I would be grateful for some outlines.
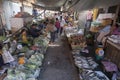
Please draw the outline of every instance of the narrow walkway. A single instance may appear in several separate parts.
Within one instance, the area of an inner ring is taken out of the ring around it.
[[[56,43],[57,44],[53,46],[49,46],[46,54],[44,63],[42,73],[39,80],[79,80],[79,78],[76,67],[75,67],[72,57],[72,53],[71,55],[70,50],[67,42],[65,36],[64,38],[60,40]]]

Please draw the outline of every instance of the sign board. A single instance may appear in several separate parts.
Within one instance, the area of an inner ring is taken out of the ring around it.
[[[108,18],[113,19],[115,16],[116,15],[111,13],[107,13],[105,14],[99,14],[98,18],[97,19],[97,20],[108,19]]]

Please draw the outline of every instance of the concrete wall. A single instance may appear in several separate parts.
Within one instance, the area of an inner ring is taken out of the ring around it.
[[[8,30],[11,30],[10,18],[14,16],[16,13],[20,11],[20,6],[16,4],[18,3],[14,3],[10,1],[3,0],[3,8],[5,17],[6,25]],[[15,13],[14,14],[14,12],[15,12]]]
[[[12,13],[12,3],[9,1],[4,1],[3,4],[3,8],[5,15],[6,25],[8,30],[11,30],[10,19],[10,18],[13,14]]]
[[[79,28],[83,28],[81,29],[85,28],[86,19],[87,11],[83,11],[79,13],[79,21],[78,25],[79,23]]]
[[[8,30],[11,30],[10,18],[17,14],[17,13],[21,11],[20,10],[21,4],[20,3],[16,3],[9,1],[3,0],[3,9],[5,14],[5,18],[6,24]],[[32,14],[32,8],[28,7],[25,6],[24,9],[24,11],[29,13]]]
[[[16,3],[12,2],[12,6],[11,4],[12,8],[13,13],[14,11],[14,15],[18,13],[19,11],[20,13],[20,9],[21,5],[20,3]]]
[[[32,15],[32,9],[34,8],[25,6],[24,9],[25,12],[27,12]]]

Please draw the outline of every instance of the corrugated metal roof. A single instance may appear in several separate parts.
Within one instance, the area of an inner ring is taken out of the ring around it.
[[[81,0],[72,8],[78,11],[86,10],[94,8],[101,8],[108,7],[114,5],[120,4],[120,0]]]

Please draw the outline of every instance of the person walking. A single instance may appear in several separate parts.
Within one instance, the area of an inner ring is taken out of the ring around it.
[[[60,30],[60,22],[58,18],[56,18],[55,26],[57,29],[57,34],[59,34]]]
[[[56,30],[57,30],[55,26],[55,22],[54,19],[51,19],[48,24],[46,28],[47,32],[50,32],[50,43],[49,41],[50,45],[52,43],[54,43],[55,39],[55,34]]]
[[[63,31],[63,27],[65,26],[65,21],[63,17],[61,15],[60,20],[60,35],[61,35]]]

